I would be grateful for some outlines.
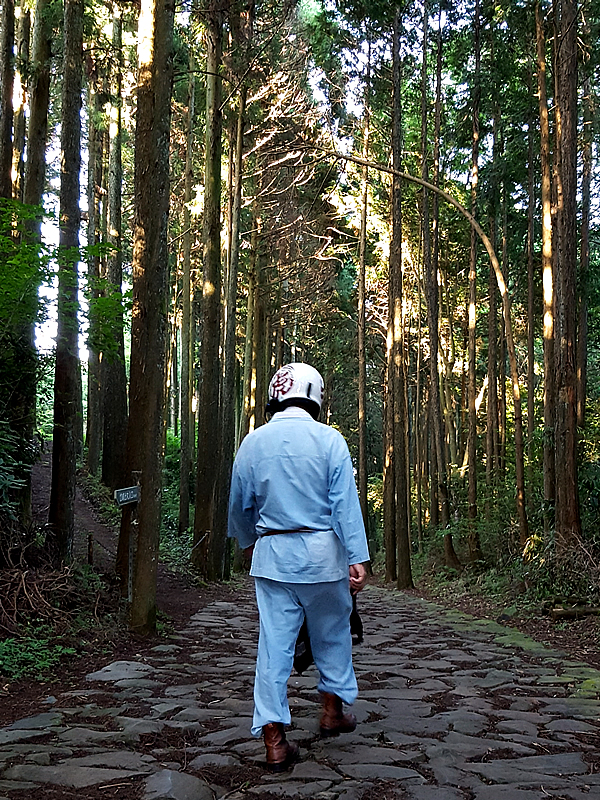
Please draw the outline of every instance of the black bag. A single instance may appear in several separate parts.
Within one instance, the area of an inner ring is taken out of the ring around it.
[[[297,638],[293,663],[295,669],[300,675],[314,662],[306,620],[305,618]],[[360,644],[363,640],[363,627],[361,619],[357,609],[356,595],[352,595],[352,610],[350,616],[350,627],[353,644]]]

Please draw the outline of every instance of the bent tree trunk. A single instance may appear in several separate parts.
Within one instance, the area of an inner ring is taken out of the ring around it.
[[[319,150],[341,160],[348,160],[392,175],[396,175],[404,180],[420,185],[438,194],[459,211],[476,231],[485,247],[493,267],[502,300],[513,395],[515,444],[516,490],[516,502],[521,542],[525,542],[528,537],[528,525],[525,502],[524,443],[522,417],[522,409],[516,353],[511,320],[511,301],[501,267],[490,240],[476,220],[464,206],[447,192],[428,182],[409,174],[384,165],[311,145],[311,149]]]

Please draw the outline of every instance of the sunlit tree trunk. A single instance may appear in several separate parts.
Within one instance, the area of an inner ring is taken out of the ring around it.
[[[430,385],[430,394],[432,433],[435,443],[435,471],[437,478],[437,486],[436,495],[441,505],[440,525],[445,529],[444,538],[444,550],[447,566],[458,568],[460,563],[454,549],[451,533],[447,530],[450,519],[450,510],[447,477],[447,462],[444,438],[438,367],[439,290],[437,276],[437,257],[438,249],[436,241],[434,252],[435,257],[424,263],[425,290],[429,333]],[[433,234],[437,239],[437,204],[434,208],[435,229]]]
[[[122,184],[123,180],[122,159],[122,19],[119,7],[115,3],[113,22],[113,58],[117,61],[112,82],[112,101],[109,134],[108,209],[107,242],[112,248],[107,260],[107,283],[114,295],[116,312],[113,325],[114,352],[104,354],[102,366],[103,420],[102,480],[113,492],[123,480],[126,456],[124,431],[127,427],[127,394],[124,339],[124,315],[122,299],[123,264],[122,217]]]
[[[192,48],[189,57],[188,102],[186,142],[186,157],[183,220],[182,265],[182,309],[181,332],[181,422],[179,500],[179,518],[178,525],[180,534],[190,527],[190,486],[192,422],[192,345],[191,290],[191,269],[192,217],[190,206],[193,186],[194,122],[195,110],[195,60]]]
[[[545,33],[540,4],[538,2],[535,9],[537,52],[537,83],[539,102],[540,128],[541,141],[540,148],[542,219],[542,255],[544,390],[543,478],[544,486],[544,525],[547,533],[553,527],[556,485],[555,470],[555,377],[554,354],[554,305],[552,200],[551,181],[549,120],[546,85],[546,58]]]
[[[18,9],[16,41],[16,50],[17,60],[15,74],[14,97],[17,101],[14,111],[13,140],[13,161],[12,168],[13,190],[13,198],[23,202],[24,178],[24,159],[26,131],[27,76],[30,66],[30,50],[31,12],[22,2]]]
[[[481,561],[483,557],[477,526],[478,511],[477,506],[477,449],[476,372],[477,266],[477,239],[475,230],[471,227],[471,237],[469,279],[468,344],[468,414],[469,424],[468,447],[468,508],[469,530],[469,556],[472,562]],[[472,154],[471,177],[471,214],[475,216],[476,212],[479,163],[480,115],[480,29],[479,2],[476,0],[475,7],[473,28],[475,63],[474,85],[472,91]]]
[[[226,290],[226,305],[223,382],[221,410],[222,448],[220,470],[217,493],[217,518],[219,526],[225,527],[227,523],[227,512],[231,473],[235,450],[236,394],[236,325],[237,287],[240,251],[240,230],[242,199],[244,128],[246,117],[247,87],[243,86],[240,90],[237,123],[234,140],[229,144],[234,150],[229,259]],[[229,564],[227,560],[224,573],[229,573]]]
[[[15,17],[14,0],[4,0],[0,14],[0,198],[12,198],[12,192],[13,125],[14,50],[15,34]]]
[[[397,551],[397,588],[403,589],[412,587],[408,498],[408,464],[407,460],[408,430],[405,363],[403,341],[402,294],[402,182],[398,175],[394,175],[392,181],[391,204],[392,229],[389,264],[391,307],[392,316],[391,321],[392,334],[390,367],[391,379],[391,389],[393,393],[393,446],[395,501],[395,536]],[[392,50],[393,66],[392,133],[392,162],[395,170],[401,170],[402,154],[401,64],[400,59],[401,8],[395,7]]]
[[[71,561],[73,550],[78,433],[81,410],[79,349],[78,296],[80,165],[81,109],[83,39],[83,0],[66,0],[64,11],[64,48],[62,102],[60,219],[57,333],[54,392],[54,415],[51,488],[46,549],[55,563]]]
[[[224,576],[226,530],[215,530],[215,493],[220,453],[219,411],[220,365],[219,352],[221,324],[221,259],[220,255],[221,151],[222,117],[221,94],[221,56],[223,23],[221,11],[212,4],[206,13],[207,78],[206,85],[205,198],[203,228],[204,265],[202,303],[203,328],[201,350],[201,380],[198,407],[198,449],[194,533],[194,547],[191,561],[205,579],[220,579]]]
[[[29,117],[27,143],[27,161],[25,167],[24,192],[24,203],[31,205],[39,205],[42,199],[45,176],[45,157],[50,86],[50,68],[52,31],[48,18],[47,6],[50,0],[37,0],[35,8],[32,42],[31,65],[29,80]],[[39,223],[36,227],[39,236]]]
[[[558,548],[567,548],[581,532],[577,475],[576,352],[577,230],[577,0],[560,0],[557,4],[558,13],[556,42],[557,52],[557,77],[556,128],[558,152],[557,190],[558,236],[557,271],[558,297],[557,310],[559,337],[555,355],[556,365],[556,535]]]
[[[365,530],[369,531],[368,514],[367,426],[366,421],[366,355],[365,345],[366,339],[366,310],[365,306],[366,294],[366,265],[368,201],[368,167],[362,166],[362,186],[361,223],[359,245],[358,306],[358,458],[358,488]],[[363,158],[369,159],[369,134],[371,63],[370,41],[369,39],[365,81],[364,98],[365,105],[363,119]]]
[[[103,409],[101,384],[100,321],[97,303],[100,295],[100,256],[96,253],[88,253],[88,288],[90,296],[88,335],[87,347],[88,351],[88,372],[86,434],[85,438],[87,466],[88,470],[92,475],[96,475],[98,471],[102,446]],[[88,86],[88,184],[87,191],[88,207],[87,240],[88,247],[99,243],[99,193],[97,189],[101,184],[102,160],[102,134],[97,125],[101,110],[100,98],[95,81],[90,79]]]
[[[138,533],[133,570],[130,624],[132,630],[141,634],[153,632],[156,622],[156,585],[160,531],[164,416],[165,405],[164,380],[166,358],[168,257],[167,228],[169,204],[169,160],[173,33],[173,6],[162,0],[142,0],[138,28],[138,75],[135,144],[133,272],[133,294],[129,416],[127,432],[127,478],[133,482],[139,477],[141,484],[141,499],[137,507]],[[121,535],[129,542],[129,533],[122,524]],[[125,513],[122,518],[125,524],[129,515]]]

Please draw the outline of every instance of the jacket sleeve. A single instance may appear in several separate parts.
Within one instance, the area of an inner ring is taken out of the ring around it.
[[[247,473],[246,461],[242,448],[240,448],[233,467],[229,500],[228,517],[228,537],[237,539],[240,547],[244,549],[254,544],[258,538],[255,529],[257,518],[257,512],[250,477]]]
[[[329,477],[329,496],[333,528],[345,547],[349,565],[369,561],[368,545],[354,475],[354,469],[347,445],[340,433],[335,439],[331,454]]]

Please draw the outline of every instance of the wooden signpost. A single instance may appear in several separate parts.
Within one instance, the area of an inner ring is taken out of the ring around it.
[[[131,512],[131,525],[129,533],[128,576],[128,599],[130,603],[132,599],[133,569],[134,549],[134,544],[137,538],[135,534],[137,523],[135,516],[135,507]],[[138,484],[133,486],[114,490],[114,498],[118,506],[121,508],[128,505],[137,504],[141,497],[141,486]]]

